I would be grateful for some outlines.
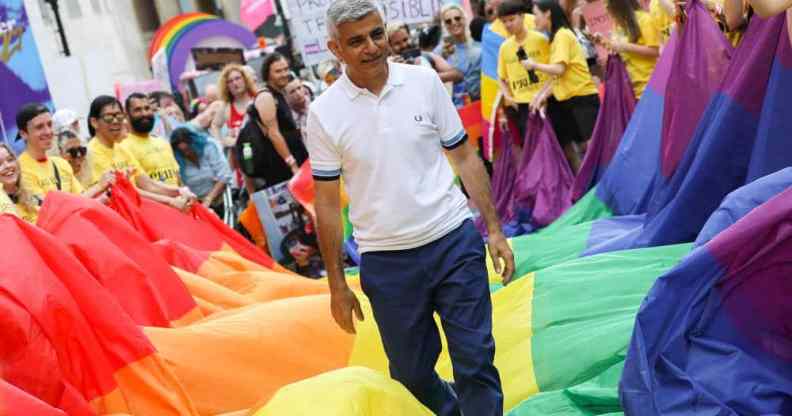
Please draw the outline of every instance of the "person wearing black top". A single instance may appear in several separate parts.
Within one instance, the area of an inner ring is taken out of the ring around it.
[[[308,158],[308,154],[301,137],[301,133],[294,120],[284,94],[284,90],[290,79],[289,66],[288,62],[284,56],[276,52],[267,56],[263,61],[261,78],[265,81],[266,87],[257,94],[249,116],[256,117],[263,128],[264,135],[270,140],[264,142],[270,163],[266,170],[266,175],[261,178],[251,178],[247,177],[245,182],[248,193],[252,195],[255,191],[272,186],[290,179],[299,168]]]

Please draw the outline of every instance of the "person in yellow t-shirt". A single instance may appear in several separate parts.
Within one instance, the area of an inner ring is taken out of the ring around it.
[[[88,144],[87,165],[89,181],[95,184],[103,175],[120,171],[128,175],[137,188],[141,196],[173,207],[183,211],[189,209],[196,200],[195,196],[187,187],[177,187],[153,180],[147,174],[135,156],[123,147],[119,145],[126,136],[124,125],[126,116],[119,101],[115,97],[104,95],[94,99],[90,107],[89,116],[89,132],[93,137]]]
[[[656,65],[659,54],[660,37],[651,16],[647,12],[642,10],[637,0],[607,0],[607,9],[615,25],[611,39],[606,39],[600,34],[595,34],[594,40],[620,55],[625,64],[636,99],[640,99]]]
[[[529,58],[536,62],[544,63],[548,62],[550,55],[549,42],[545,36],[533,30],[526,29],[524,14],[524,4],[518,0],[507,0],[498,5],[498,15],[510,36],[502,44],[499,51],[497,68],[501,92],[503,94],[507,117],[517,125],[519,137],[524,137],[530,104],[548,78],[545,74],[533,70],[529,71],[522,65],[521,61]]]
[[[171,146],[163,139],[149,134],[154,129],[154,112],[147,97],[140,93],[131,93],[125,102],[126,115],[130,124],[130,134],[118,145],[133,155],[140,165],[144,173],[154,180],[173,186],[179,186],[179,166],[174,156]]]
[[[31,103],[22,107],[17,114],[16,120],[20,138],[26,140],[26,149],[18,158],[24,188],[39,201],[43,201],[49,191],[59,191],[91,197],[97,197],[104,193],[110,182],[105,181],[85,191],[75,176],[69,163],[60,157],[46,155],[53,146],[54,140],[52,115],[46,106],[36,103]]]
[[[649,7],[649,13],[657,31],[660,41],[661,46],[666,44],[670,36],[672,30],[675,24],[674,20],[676,12],[674,2],[671,0],[650,0]]]
[[[21,169],[18,160],[9,146],[4,143],[0,143],[0,214],[11,214],[31,223],[36,223],[40,201],[26,191],[22,183],[21,176]]]
[[[535,0],[533,8],[537,30],[550,34],[550,55],[549,62],[545,64],[528,59],[522,61],[523,66],[529,70],[536,70],[548,75],[550,79],[530,104],[533,111],[544,108],[547,101],[547,112],[570,167],[576,174],[581,163],[578,144],[584,144],[590,139],[599,109],[599,97],[586,61],[585,53],[576,36],[571,29],[566,14],[556,0]]]

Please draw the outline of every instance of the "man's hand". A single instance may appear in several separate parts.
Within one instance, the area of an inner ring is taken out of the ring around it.
[[[512,280],[515,269],[514,255],[504,235],[499,231],[489,233],[488,247],[496,272],[502,276],[502,281],[504,285],[508,285]]]
[[[356,333],[353,317],[353,311],[359,321],[363,321],[364,318],[360,304],[354,292],[347,286],[345,287],[331,290],[331,312],[337,324],[346,332],[352,334]]]

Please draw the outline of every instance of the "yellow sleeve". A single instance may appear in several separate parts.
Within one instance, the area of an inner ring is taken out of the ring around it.
[[[4,190],[0,189],[0,214],[10,214],[18,217],[19,215],[15,204],[13,203]]]
[[[652,47],[660,47],[660,37],[658,31],[658,29],[654,23],[652,18],[645,12],[638,12],[636,17],[638,21],[641,32],[641,40],[644,42],[640,42],[642,45]]]
[[[570,40],[573,42],[577,42],[577,40],[569,36],[569,32],[565,30],[559,30],[556,34],[550,47],[550,57],[549,64],[555,64],[562,63],[568,67],[573,57],[573,50],[574,44],[571,44]]]

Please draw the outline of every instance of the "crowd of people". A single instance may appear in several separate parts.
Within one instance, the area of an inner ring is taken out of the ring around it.
[[[321,66],[321,83],[315,86],[295,75],[287,57],[274,52],[265,58],[260,75],[248,66],[229,64],[222,69],[217,84],[208,86],[201,96],[184,106],[171,92],[133,93],[120,102],[116,97],[104,95],[94,98],[83,121],[74,109],[53,110],[34,102],[19,109],[15,122],[19,131],[16,141],[0,146],[0,177],[4,192],[0,192],[0,208],[34,223],[47,193],[56,190],[104,200],[119,171],[128,177],[144,197],[184,211],[200,202],[233,225],[252,194],[290,179],[308,158],[306,146],[310,102],[338,78],[343,70],[339,61]],[[444,5],[431,25],[409,25],[391,21],[385,27],[391,62],[423,66],[436,72],[458,109],[481,98],[482,56],[482,35],[485,25],[499,21],[509,36],[499,49],[497,68],[502,99],[497,115],[502,127],[513,122],[522,138],[528,116],[537,112],[549,118],[572,171],[577,172],[600,109],[598,92],[603,63],[598,59],[595,44],[619,55],[626,66],[636,99],[640,99],[673,26],[684,16],[682,6],[669,0],[651,0],[645,10],[637,0],[606,0],[606,6],[614,28],[610,37],[588,31],[582,11],[585,0],[493,0],[474,3],[473,17],[455,2]],[[765,16],[786,10],[789,0],[708,0],[704,2],[729,39],[737,43],[754,13]],[[81,120],[88,127],[87,137],[81,129]],[[299,252],[317,254],[303,248]]]

